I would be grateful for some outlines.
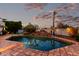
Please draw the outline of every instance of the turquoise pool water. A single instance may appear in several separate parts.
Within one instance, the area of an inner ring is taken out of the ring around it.
[[[66,44],[68,43],[58,41],[53,38],[52,39],[48,38],[34,38],[20,37],[16,37],[18,38],[13,37],[8,40],[21,42],[24,44],[24,48],[29,48],[43,51],[47,51],[58,48],[63,47],[68,45],[70,44]]]

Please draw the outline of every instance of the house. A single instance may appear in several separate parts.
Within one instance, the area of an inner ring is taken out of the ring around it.
[[[68,33],[67,34],[66,29],[59,29],[59,28],[55,30],[55,34],[58,35],[66,35],[67,37]]]
[[[18,34],[22,34],[24,31],[25,30],[22,29],[18,30]]]

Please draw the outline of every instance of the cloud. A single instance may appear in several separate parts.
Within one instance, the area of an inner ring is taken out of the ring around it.
[[[58,7],[55,9],[49,11],[45,13],[41,13],[43,14],[39,13],[41,14],[37,16],[36,19],[40,18],[44,18],[42,19],[46,18],[44,19],[52,18],[52,13],[53,11],[57,12],[57,14],[63,13],[63,14],[67,14],[68,16],[69,12],[70,11],[71,11],[75,9],[77,5],[78,4],[72,3],[68,3],[70,4],[62,4]],[[65,15],[65,16],[66,16],[67,15]]]
[[[39,18],[43,19],[47,19],[51,18],[52,13],[48,12],[43,12],[38,15],[34,17],[37,19],[41,19]]]
[[[34,9],[41,10],[48,4],[46,3],[27,3],[26,5],[25,3],[26,9],[30,10]]]
[[[73,3],[68,3],[66,4],[62,4],[54,10],[58,13],[62,13],[67,15],[71,13],[71,11],[72,11],[76,10],[77,6],[77,4]]]

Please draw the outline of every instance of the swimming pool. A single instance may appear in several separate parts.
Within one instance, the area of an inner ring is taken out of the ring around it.
[[[62,42],[58,41],[53,38],[49,38],[41,37],[31,37],[33,38],[25,37],[12,37],[7,40],[22,42],[24,44],[24,48],[29,48],[43,51],[47,51],[55,49],[66,46],[72,44],[67,42]]]

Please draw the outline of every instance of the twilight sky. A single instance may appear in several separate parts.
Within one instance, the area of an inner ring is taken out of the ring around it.
[[[29,22],[36,24],[39,24],[41,26],[48,26],[52,25],[52,22],[51,21],[53,20],[49,19],[50,20],[46,19],[47,20],[41,19],[41,21],[34,18],[33,17],[41,13],[46,12],[47,12],[61,6],[61,4],[51,3],[48,4],[44,6],[42,10],[38,9],[32,9],[34,8],[30,9],[26,8],[29,7],[25,5],[27,4],[21,3],[15,3],[17,4],[13,3],[8,3],[10,4],[6,3],[8,4],[4,3],[6,4],[1,3],[3,4],[0,3],[0,17],[4,18],[8,20],[21,21],[22,21],[23,25],[27,25],[28,21]],[[79,16],[79,14],[78,10],[76,10],[74,11],[69,15]],[[64,3],[64,5],[65,5],[65,4]],[[37,5],[37,7],[38,7],[38,6]],[[75,11],[76,11],[76,12],[75,13]]]

